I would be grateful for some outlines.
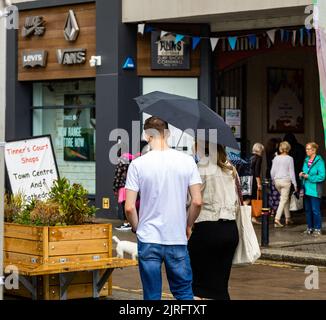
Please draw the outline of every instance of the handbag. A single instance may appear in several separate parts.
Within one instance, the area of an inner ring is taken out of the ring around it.
[[[242,194],[245,196],[251,196],[252,192],[253,178],[253,176],[242,176],[240,177],[240,181],[242,192]]]
[[[290,211],[298,211],[302,210],[304,206],[303,203],[303,198],[301,195],[299,198],[293,193],[290,200]]]
[[[236,250],[234,255],[233,262],[234,265],[247,264],[253,264],[256,260],[260,258],[261,254],[260,248],[254,228],[251,221],[251,206],[242,205],[241,196],[237,185],[237,191],[239,199],[239,206],[238,211],[236,215],[236,221],[238,229],[239,237],[239,242]]]
[[[257,192],[257,199],[255,200],[251,200],[252,212],[252,217],[256,217],[256,218],[261,216],[262,214],[262,207],[263,203],[260,196],[260,192]]]

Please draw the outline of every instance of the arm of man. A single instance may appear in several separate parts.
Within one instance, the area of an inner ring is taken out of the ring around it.
[[[126,217],[128,221],[131,225],[134,232],[137,230],[138,224],[138,216],[136,208],[136,203],[138,192],[131,190],[126,189],[126,196],[125,211]]]

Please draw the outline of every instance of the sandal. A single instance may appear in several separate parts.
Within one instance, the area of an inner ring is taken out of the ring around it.
[[[277,228],[282,228],[285,226],[281,224],[279,220],[275,219],[274,222],[274,227]]]
[[[292,219],[286,219],[286,223],[284,224],[287,226],[295,224],[294,223]]]

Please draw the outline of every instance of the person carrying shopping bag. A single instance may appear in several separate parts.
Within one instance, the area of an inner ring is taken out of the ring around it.
[[[319,147],[317,143],[311,142],[306,145],[306,152],[307,156],[304,162],[302,171],[299,175],[302,182],[303,188],[304,198],[304,202],[306,214],[307,226],[307,230],[304,232],[309,235],[320,236],[322,227],[321,210],[322,186],[325,179],[325,163],[322,157],[319,155],[317,153]]]
[[[291,219],[290,210],[290,195],[291,185],[294,185],[295,190],[297,190],[297,184],[295,174],[294,166],[294,162],[292,157],[288,155],[291,149],[290,143],[284,141],[280,143],[279,149],[280,155],[278,155],[273,159],[273,163],[271,171],[271,177],[275,184],[276,188],[279,192],[281,196],[280,201],[275,218],[274,223],[275,228],[284,227],[284,226],[280,221],[282,217],[283,213],[285,213],[285,224],[289,225],[293,223]]]

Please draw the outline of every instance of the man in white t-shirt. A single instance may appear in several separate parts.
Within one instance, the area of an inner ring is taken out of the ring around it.
[[[138,239],[138,262],[145,300],[160,300],[162,293],[162,279],[161,268],[164,261],[171,292],[177,300],[193,300],[192,283],[192,272],[187,247],[187,241],[190,236],[192,226],[200,212],[202,200],[201,195],[201,179],[195,162],[192,157],[183,153],[169,148],[167,142],[169,136],[168,123],[156,117],[152,117],[146,120],[144,127],[146,139],[152,150],[145,155],[134,160],[129,167],[125,187],[127,191],[125,209],[126,215]],[[135,205],[138,193],[140,193],[140,208],[138,217]],[[191,203],[187,213],[186,206],[188,189],[191,196]]]

